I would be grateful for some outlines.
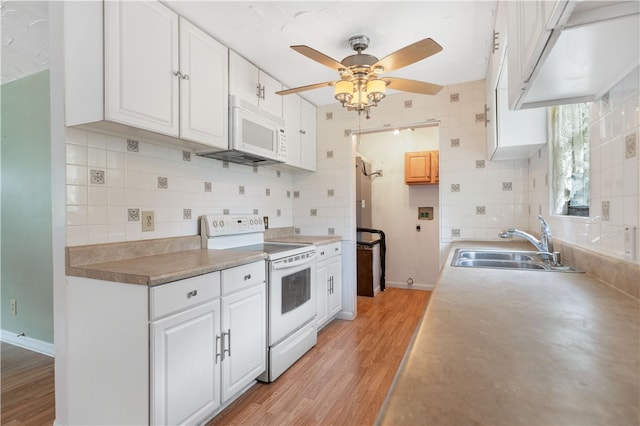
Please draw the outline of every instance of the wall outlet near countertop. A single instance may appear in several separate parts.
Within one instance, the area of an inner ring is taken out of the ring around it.
[[[16,316],[17,314],[17,300],[15,299],[11,299],[10,302],[10,310],[12,315]]]
[[[624,255],[625,259],[629,260],[634,261],[636,257],[636,252],[635,248],[636,244],[636,226],[624,226]]]
[[[142,226],[142,232],[145,232],[154,231],[155,222],[154,215],[154,211],[143,211],[142,214],[141,218]]]

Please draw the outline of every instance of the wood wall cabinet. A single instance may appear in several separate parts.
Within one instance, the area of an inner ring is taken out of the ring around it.
[[[439,184],[439,151],[433,151],[405,152],[405,183],[409,185],[426,184]]]

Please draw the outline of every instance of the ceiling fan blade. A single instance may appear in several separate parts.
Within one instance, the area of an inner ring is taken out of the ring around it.
[[[440,52],[443,48],[431,38],[427,38],[407,46],[392,53],[383,58],[371,67],[382,66],[386,72],[401,68],[426,58]]]
[[[388,77],[383,77],[382,80],[386,81],[390,89],[398,90],[408,92],[430,95],[434,95],[438,93],[444,87],[436,84],[419,81],[400,78]]]
[[[336,83],[332,81],[328,82],[318,83],[315,84],[288,89],[276,92],[275,93],[279,95],[286,95],[315,89],[330,86],[332,86]]]
[[[292,49],[305,56],[330,68],[338,70],[346,68],[341,63],[334,59],[316,50],[305,45],[293,45],[295,46],[290,46]]]

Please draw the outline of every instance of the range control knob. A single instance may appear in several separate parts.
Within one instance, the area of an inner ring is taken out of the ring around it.
[[[215,229],[218,225],[217,221],[213,220],[215,221],[212,221],[212,225]]]

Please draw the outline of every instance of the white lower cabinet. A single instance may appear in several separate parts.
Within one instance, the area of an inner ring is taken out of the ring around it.
[[[264,283],[222,298],[222,332],[224,348],[222,378],[222,401],[226,401],[239,392],[266,370],[266,287]]]
[[[317,273],[317,311],[316,324],[318,329],[320,329],[335,317],[342,307],[342,273],[341,250],[341,243],[337,242],[317,247],[318,256]]]
[[[261,261],[152,287],[71,276],[67,277],[67,359],[71,367],[67,375],[69,424],[154,425],[195,424],[210,418],[239,395],[266,370],[266,275],[265,262]]]
[[[223,270],[211,279],[217,278],[220,298],[151,323],[152,350],[151,367],[153,372],[151,394],[152,424],[191,424],[204,420],[216,411],[220,406],[234,397],[266,370],[266,273],[264,261]],[[168,285],[178,289],[168,296],[174,301],[175,294],[192,300],[200,296],[200,291],[190,283],[177,282]],[[160,286],[152,289],[152,314],[160,298],[155,295],[171,287]]]
[[[151,327],[152,354],[152,424],[162,425],[193,424],[213,412],[221,405],[220,378],[221,363],[219,358],[220,340],[220,299],[207,303],[153,323]]]

